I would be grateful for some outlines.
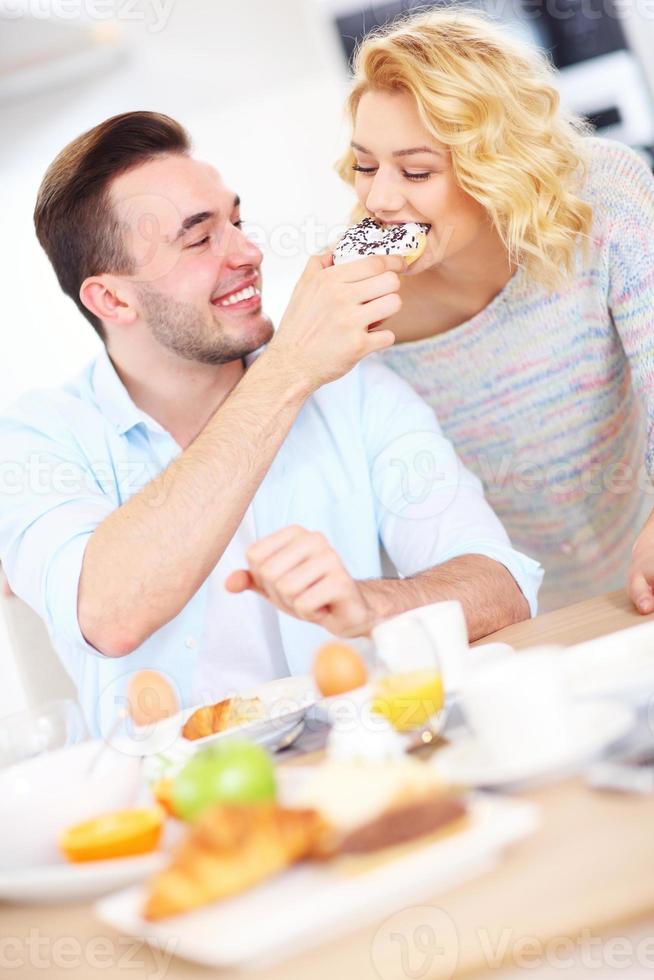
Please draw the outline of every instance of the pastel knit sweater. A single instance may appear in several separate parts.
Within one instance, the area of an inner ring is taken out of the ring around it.
[[[442,427],[463,460],[483,481],[489,500],[508,530],[514,546],[541,561],[546,573],[540,596],[541,612],[625,585],[632,543],[654,504],[654,177],[639,155],[617,142],[591,137],[587,138],[588,172],[582,195],[594,208],[592,239],[587,259],[578,248],[575,275],[557,292],[549,293],[519,269],[503,290],[476,316],[455,328],[431,338],[397,345],[384,354],[385,363],[405,378],[433,407]]]

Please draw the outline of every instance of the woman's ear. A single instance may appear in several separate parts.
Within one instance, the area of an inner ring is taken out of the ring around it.
[[[90,276],[81,285],[79,295],[82,304],[93,314],[103,322],[120,326],[131,325],[137,317],[137,312],[131,301],[130,292],[118,278],[110,275]]]

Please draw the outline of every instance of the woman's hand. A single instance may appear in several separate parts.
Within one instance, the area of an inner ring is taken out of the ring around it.
[[[631,599],[640,613],[645,614],[654,612],[654,511],[640,533],[633,547],[628,579],[628,592]]]
[[[339,557],[323,534],[292,525],[261,539],[247,550],[248,569],[233,572],[225,581],[227,591],[238,593],[251,589],[267,599],[283,612],[321,626],[335,635],[346,637],[366,635],[374,624],[370,610],[359,585],[350,576]]]

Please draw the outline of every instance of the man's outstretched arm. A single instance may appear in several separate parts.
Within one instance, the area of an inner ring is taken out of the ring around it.
[[[512,575],[503,564],[484,555],[468,554],[459,556],[409,578],[356,581],[350,576],[338,555],[322,533],[308,531],[298,526],[291,526],[261,539],[248,550],[248,568],[231,574],[226,583],[227,590],[234,592],[253,589],[273,603],[278,609],[297,618],[316,623],[336,635],[347,637],[368,635],[373,627],[382,620],[431,602],[458,599],[462,604],[471,641],[530,617],[529,604]]]
[[[306,399],[322,385],[347,373],[361,358],[394,342],[390,331],[368,332],[369,325],[396,312],[401,304],[397,293],[403,260],[396,256],[375,256],[357,263],[333,267],[329,256],[313,257],[299,282],[273,341],[226,399],[194,442],[160,475],[111,514],[95,529],[86,546],[78,592],[78,619],[83,636],[94,648],[112,657],[130,653],[183,609],[218,562]]]
[[[531,617],[529,604],[512,575],[503,564],[484,555],[470,554],[460,556],[406,579],[388,579],[358,583],[373,619],[377,622],[416,607],[450,599],[458,599],[462,605],[471,642],[512,624],[520,622]]]

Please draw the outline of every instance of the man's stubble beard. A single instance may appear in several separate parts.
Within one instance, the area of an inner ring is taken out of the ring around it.
[[[263,320],[265,324],[254,339],[238,342],[224,336],[219,323],[209,321],[196,306],[166,296],[150,286],[142,284],[139,288],[139,299],[142,306],[142,314],[148,325],[155,340],[167,349],[188,360],[211,365],[225,364],[244,357],[253,352],[272,338],[273,331],[269,321]]]

